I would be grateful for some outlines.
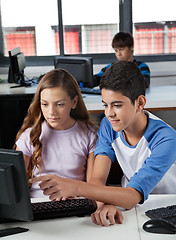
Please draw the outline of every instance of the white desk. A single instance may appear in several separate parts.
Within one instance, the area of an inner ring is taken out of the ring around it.
[[[112,240],[116,239],[129,240],[129,239],[134,240],[169,240],[176,239],[176,234],[155,234],[146,232],[142,229],[143,223],[150,219],[145,215],[145,211],[149,209],[169,205],[176,204],[176,194],[174,195],[151,195],[147,201],[143,205],[139,205],[131,210],[123,211],[124,220],[123,224],[118,224],[108,227],[104,227],[93,224],[90,217],[71,217],[51,220],[47,220],[37,221],[25,223],[1,224],[0,229],[10,227],[19,226],[29,228],[28,232],[18,234],[7,237],[3,239],[20,240],[29,240],[33,239],[42,240],[53,240],[57,239],[66,240],[106,240]]]
[[[18,234],[7,237],[3,239],[20,240],[79,240],[102,240],[121,239],[126,240],[131,239],[138,240],[139,238],[138,228],[136,218],[136,213],[134,208],[132,210],[124,212],[124,224],[117,224],[113,226],[109,227],[103,227],[93,224],[90,217],[73,217],[51,220],[45,220],[26,223],[14,224],[9,224],[8,227],[12,227],[16,226],[25,227],[31,230],[27,232]],[[6,225],[0,227],[7,227],[7,223]]]
[[[147,102],[145,106],[145,109],[149,111],[161,111],[172,110],[176,110],[176,85],[171,85],[167,86],[153,86],[146,90],[146,96]],[[89,112],[94,113],[94,112],[99,113],[104,111],[104,109],[103,105],[101,101],[101,96],[93,95],[85,95],[84,101]]]
[[[176,194],[167,194],[163,195],[150,195],[148,200],[143,204],[136,207],[137,218],[138,224],[138,228],[141,240],[165,240],[176,239],[176,234],[160,234],[148,233],[144,231],[142,227],[145,222],[150,219],[145,215],[145,211],[155,208],[164,207],[168,205],[175,205],[176,203]]]
[[[148,89],[147,88],[146,94],[147,102],[145,108],[146,109],[150,111],[157,111],[172,110],[176,110],[176,85],[169,85],[167,86],[153,86]],[[0,96],[6,96],[6,97],[14,95],[31,95],[35,93],[37,86],[38,85],[34,85],[31,87],[9,88],[15,84],[1,83],[0,86]],[[104,112],[104,108],[101,100],[101,95],[90,95],[83,94],[83,98],[87,108],[89,112],[94,113],[100,113]]]

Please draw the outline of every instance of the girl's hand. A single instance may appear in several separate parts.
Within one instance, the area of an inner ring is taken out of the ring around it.
[[[43,175],[45,176],[40,176],[29,180],[32,183],[41,182],[38,184],[41,189],[42,189],[44,195],[50,196],[48,197],[53,201],[56,200],[60,201],[61,199],[64,200],[69,197],[78,195],[76,193],[76,187],[75,180],[65,179],[67,178],[62,178],[56,175]]]

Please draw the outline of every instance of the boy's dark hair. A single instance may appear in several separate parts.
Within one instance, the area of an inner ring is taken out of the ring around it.
[[[114,37],[112,41],[112,48],[125,47],[129,47],[129,48],[134,46],[134,40],[132,34],[128,32],[121,32],[117,33]]]
[[[106,70],[101,79],[100,83],[100,87],[101,91],[104,88],[110,90],[119,92],[123,95],[127,97],[131,100],[132,104],[134,104],[136,99],[141,95],[145,95],[145,82],[140,70],[137,65],[133,62],[127,61],[121,61],[114,63],[110,68]]]

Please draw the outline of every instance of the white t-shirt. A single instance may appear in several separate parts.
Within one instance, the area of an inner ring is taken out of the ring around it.
[[[79,180],[85,181],[86,177],[86,166],[88,154],[94,151],[95,147],[95,134],[88,130],[86,126],[84,126],[84,132],[77,121],[71,129],[65,130],[55,130],[47,126],[45,120],[42,125],[42,132],[40,138],[42,145],[42,158],[43,164],[42,175],[51,174],[55,174],[62,177]],[[20,137],[16,143],[17,146],[25,155],[30,156],[32,155],[34,149],[30,142],[30,134],[31,128],[28,128]],[[33,184],[30,190],[30,196],[33,197],[44,197],[44,196],[41,190],[38,186],[38,184]],[[34,177],[41,175],[37,168],[34,172]]]

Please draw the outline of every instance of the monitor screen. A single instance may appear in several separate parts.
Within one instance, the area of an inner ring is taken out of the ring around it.
[[[25,57],[23,53],[21,52],[19,47],[18,47],[9,51],[9,59],[10,63],[8,77],[8,82],[11,83],[15,83],[20,85],[21,86],[30,86],[30,84],[26,82],[25,81],[24,74],[24,70],[26,66]]]
[[[64,57],[58,56],[60,57],[55,57],[54,62],[55,69],[56,68],[61,68],[66,70],[73,75],[79,84],[84,87],[90,87],[90,88],[94,86],[93,79],[93,59],[90,57],[81,57],[63,56]]]
[[[24,221],[31,221],[33,218],[32,208],[30,200],[29,190],[23,156],[23,153],[20,151],[11,150],[7,149],[0,149],[0,216],[1,222],[6,221],[6,219],[12,219]]]

